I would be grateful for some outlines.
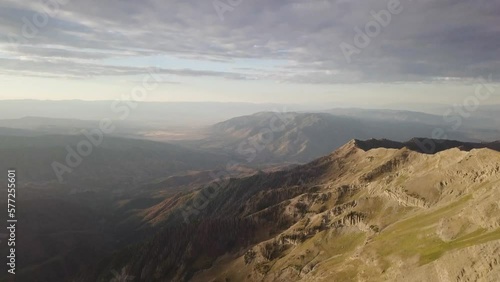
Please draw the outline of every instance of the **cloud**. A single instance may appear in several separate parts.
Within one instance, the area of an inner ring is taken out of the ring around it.
[[[14,74],[27,76],[48,77],[77,78],[87,78],[105,76],[126,76],[147,74],[153,71],[153,68],[145,67],[115,66],[85,63],[78,63],[70,61],[50,60],[44,60],[42,61],[30,58],[25,59],[0,59],[0,74]],[[237,80],[248,80],[255,79],[255,75],[231,72],[227,72],[185,69],[174,69],[158,68],[154,67],[154,73],[160,75],[166,75],[186,77],[216,77]]]
[[[210,76],[231,79],[271,79],[284,82],[333,84],[338,83],[433,81],[451,77],[464,80],[497,73],[500,68],[500,0],[467,1],[463,0],[401,0],[402,13],[393,14],[389,24],[382,28],[378,35],[370,39],[370,43],[348,61],[339,46],[342,42],[355,46],[356,27],[363,31],[367,23],[374,21],[373,14],[388,8],[389,2],[398,0],[351,1],[243,0],[225,12],[222,21],[211,1],[110,0],[102,1],[65,0],[46,0],[41,2],[37,0],[21,1],[4,0],[0,5],[0,55],[9,58],[2,61],[0,71],[28,75],[62,75],[79,76],[84,73],[99,75],[127,75],[139,73],[145,70],[137,66],[117,67],[98,63],[104,59],[167,55],[204,61],[232,62],[236,59],[285,61],[289,66],[250,72],[239,70],[225,72],[184,68],[163,70],[168,74],[180,76]],[[26,21],[33,23],[37,17],[44,24],[31,28],[26,26]],[[32,32],[29,37],[23,36],[23,30]],[[48,16],[45,24],[43,14]]]

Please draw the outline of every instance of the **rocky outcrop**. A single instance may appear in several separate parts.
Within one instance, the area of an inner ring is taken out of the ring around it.
[[[414,197],[416,196],[411,196],[403,192],[395,191],[386,189],[385,191],[384,189],[383,195],[393,200],[399,202],[397,203],[401,205],[407,207],[429,208],[430,204],[425,201],[425,199]]]
[[[346,210],[349,210],[357,206],[357,201],[352,201],[350,202],[336,206],[329,211],[328,214],[331,217],[335,217],[345,213]]]
[[[335,228],[339,228],[351,226],[357,226],[362,227],[363,230],[367,230],[366,224],[362,221],[367,217],[363,214],[358,212],[353,211],[351,212],[350,212],[339,220],[335,221],[331,224],[331,227]]]

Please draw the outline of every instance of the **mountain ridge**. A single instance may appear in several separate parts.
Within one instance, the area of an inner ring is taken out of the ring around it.
[[[454,140],[421,138],[413,138],[405,142],[394,141],[386,139],[374,139],[364,140],[354,139],[347,143],[354,143],[357,147],[366,151],[372,149],[378,148],[395,149],[399,149],[406,148],[413,151],[424,153],[432,154],[454,148],[457,148],[464,151],[469,151],[475,149],[481,149],[485,148],[497,151],[500,151],[500,141],[478,143],[476,142],[466,142]],[[430,144],[431,148],[424,147]]]
[[[496,250],[500,241],[500,206],[497,200],[500,196],[500,152],[485,148],[466,151],[460,149],[460,145],[431,154],[414,151],[405,147],[397,149],[373,146],[365,151],[359,147],[363,141],[352,140],[334,152],[309,163],[285,170],[258,174],[226,181],[207,199],[205,188],[171,197],[141,213],[147,223],[164,227],[152,239],[114,257],[108,265],[109,269],[124,269],[133,276],[152,281],[330,281],[438,281],[431,270],[437,265],[446,266],[450,276],[457,281],[471,281],[475,276],[490,282],[500,275],[499,254]],[[198,210],[186,223],[183,219],[182,212],[190,207]],[[447,257],[458,257],[462,254],[478,264],[470,264],[465,260],[447,261]],[[97,272],[93,278],[97,281],[106,281],[108,274]],[[477,257],[477,250],[483,250],[484,257]],[[491,265],[487,269],[479,265]]]

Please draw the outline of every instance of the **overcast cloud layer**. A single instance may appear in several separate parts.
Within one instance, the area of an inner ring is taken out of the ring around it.
[[[219,77],[232,80],[265,79],[288,82],[333,84],[342,83],[377,82],[463,81],[491,75],[497,80],[500,67],[500,0],[401,0],[398,14],[393,13],[387,26],[380,26],[380,34],[373,36],[365,47],[355,43],[356,29],[364,30],[367,23],[374,20],[372,13],[388,9],[388,3],[395,0],[354,1],[242,0],[193,1],[127,0],[60,0],[28,1],[0,0],[0,74],[30,76],[79,78],[88,76],[131,75],[147,72],[147,67],[138,65],[128,60],[166,55],[203,62],[231,63],[237,60],[251,60],[268,61],[270,65],[220,70],[173,65],[160,67],[161,72],[177,76],[198,76]],[[356,52],[347,60],[341,45],[356,47]]]

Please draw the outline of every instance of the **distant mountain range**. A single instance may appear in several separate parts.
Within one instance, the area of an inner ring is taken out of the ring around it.
[[[74,119],[96,121],[106,118],[120,120],[124,117],[124,122],[137,122],[153,124],[164,126],[207,126],[231,118],[263,111],[284,111],[311,110],[311,107],[297,105],[277,104],[234,103],[204,102],[159,102],[113,101],[93,101],[71,100],[56,101],[26,100],[7,100],[0,103],[0,119],[17,119],[27,117],[38,117],[60,119]]]
[[[139,122],[145,127],[149,126],[162,127],[195,127],[207,126],[233,118],[268,111],[285,113],[283,112],[322,112],[365,119],[402,120],[434,124],[443,122],[443,115],[448,114],[449,116],[458,115],[455,105],[428,105],[424,104],[415,109],[410,105],[395,105],[386,109],[365,109],[344,107],[340,108],[334,108],[333,104],[316,105],[280,104],[227,103],[205,102],[145,102],[137,103],[131,100],[127,105],[126,101],[93,101],[71,100],[56,101],[28,100],[5,100],[0,102],[0,120],[14,120],[28,117],[73,120],[98,121],[105,118],[133,124]],[[465,127],[473,125],[483,129],[497,129],[500,124],[500,119],[497,114],[500,105],[480,105],[472,111],[464,113],[468,116],[462,119]],[[125,119],[121,120],[125,113]],[[413,110],[404,110],[406,108]]]
[[[214,125],[211,129],[209,137],[201,140],[189,142],[182,142],[182,144],[197,148],[214,149],[247,158],[257,163],[268,162],[305,162],[329,153],[341,146],[352,139],[384,138],[400,141],[408,140],[415,136],[431,138],[435,133],[436,128],[445,128],[440,117],[419,113],[395,111],[362,111],[349,114],[347,110],[334,110],[335,114],[321,113],[290,113],[278,114],[269,112],[234,118],[224,122]],[[480,141],[476,135],[472,136],[467,131],[451,131],[445,132],[446,138],[467,141]],[[500,131],[496,136],[500,139]]]
[[[115,129],[110,136],[170,142],[192,149],[204,149],[226,154],[239,161],[244,158],[246,165],[256,165],[287,162],[292,163],[309,161],[332,151],[351,139],[385,138],[400,141],[405,141],[415,136],[431,138],[452,139],[474,142],[500,140],[500,133],[492,116],[479,118],[464,119],[459,128],[455,129],[440,116],[417,112],[393,110],[341,109],[333,109],[323,113],[275,112],[263,112],[234,118],[209,126],[195,128],[178,126],[174,127],[156,123],[133,121],[114,121]],[[20,136],[61,135],[80,135],[82,130],[91,130],[98,127],[99,121],[29,117],[18,119],[0,120],[0,135]]]

